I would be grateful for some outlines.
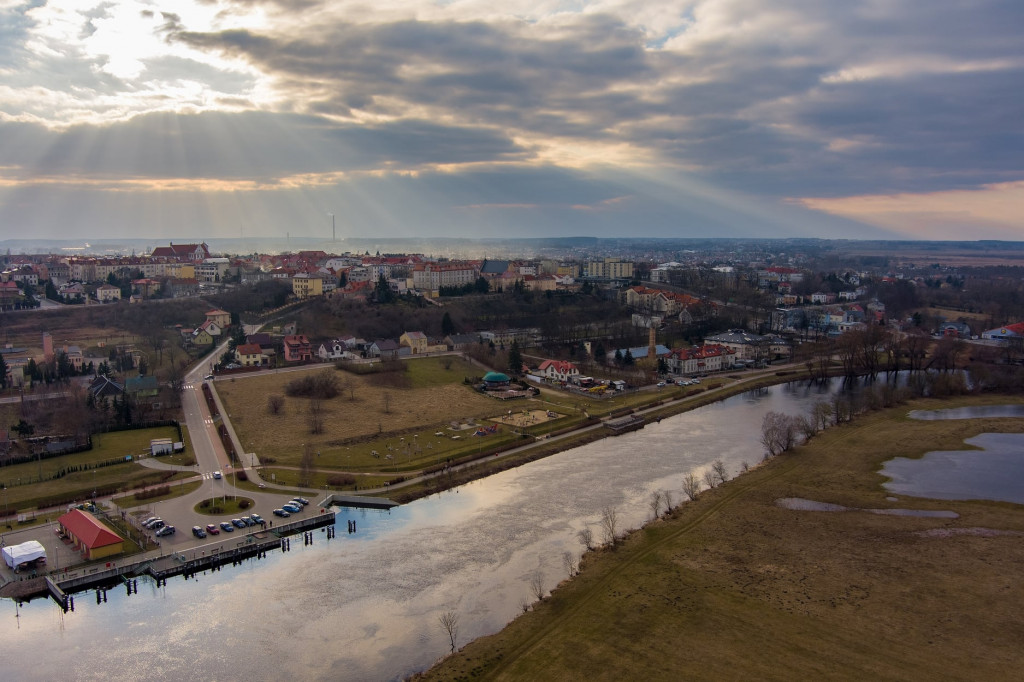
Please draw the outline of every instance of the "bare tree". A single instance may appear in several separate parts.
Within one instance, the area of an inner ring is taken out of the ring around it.
[[[666,490],[662,492],[665,505],[665,514],[668,515],[672,511],[673,505],[672,495],[671,491]]]
[[[300,461],[299,485],[303,487],[310,487],[312,484],[312,479],[315,468],[315,463],[313,453],[313,445],[307,442],[304,446]]]
[[[813,408],[813,414],[819,430],[824,430],[830,425],[832,416],[832,409],[828,402],[824,401],[818,401]]]
[[[315,397],[310,399],[309,404],[308,422],[311,434],[319,434],[323,432],[324,428],[324,419],[322,399]]]
[[[805,415],[801,415],[794,418],[797,430],[803,437],[805,442],[811,440],[818,432],[816,419]]]
[[[593,530],[588,526],[576,533],[579,541],[588,551],[593,549],[594,545]]]
[[[712,470],[718,482],[723,483],[728,480],[728,473],[724,462],[720,459],[716,459],[712,465]]]
[[[704,472],[702,479],[704,483],[708,489],[714,489],[717,485],[718,481],[714,472],[709,469]]]
[[[281,413],[284,405],[284,397],[277,394],[272,394],[267,396],[267,406],[269,414],[277,415]]]
[[[439,616],[439,621],[444,629],[450,642],[451,653],[455,652],[458,633],[458,625],[459,621],[458,614],[453,611],[447,611]]]
[[[576,559],[574,553],[568,550],[563,553],[563,564],[570,578],[574,577],[578,571]]]
[[[610,507],[606,507],[602,510],[601,525],[604,535],[604,539],[606,544],[614,545],[618,539],[617,532],[617,513],[615,509]]]
[[[540,570],[536,570],[532,575],[529,582],[531,593],[535,596],[538,601],[542,600],[546,591],[544,585],[543,576]]]
[[[693,472],[690,472],[684,477],[682,486],[684,494],[692,501],[697,499],[701,489],[701,485],[699,480]]]
[[[761,443],[765,446],[768,457],[775,456],[789,450],[796,444],[797,428],[797,420],[783,413],[772,411],[765,414],[762,425]]]
[[[382,398],[383,408],[385,413],[390,413],[390,408],[392,400],[392,395],[389,391],[382,392]]]
[[[528,597],[524,597],[520,599],[519,605],[523,613],[525,613],[529,610],[530,606],[530,602]]]
[[[749,463],[745,461],[743,461],[740,466],[741,472],[745,473],[749,471],[750,467]]]
[[[651,494],[649,505],[653,520],[657,519],[660,515],[662,497],[662,493],[660,491],[656,491]]]

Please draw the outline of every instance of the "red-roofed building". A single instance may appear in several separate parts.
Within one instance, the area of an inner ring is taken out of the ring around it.
[[[289,335],[284,337],[283,343],[284,353],[284,358],[286,362],[297,362],[312,361],[313,353],[310,341],[305,335]]]
[[[571,377],[578,376],[580,373],[577,367],[572,362],[557,360],[544,360],[538,368],[536,373],[552,381],[569,382]]]
[[[168,247],[156,247],[151,254],[151,259],[161,259],[172,262],[181,262],[198,263],[210,257],[210,253],[205,243],[197,244],[176,244],[171,243]]]
[[[245,367],[254,366],[259,366],[266,364],[267,358],[264,354],[261,347],[258,343],[239,344],[236,349],[236,356],[238,363]]]
[[[91,514],[79,509],[73,509],[58,519],[62,535],[70,539],[86,560],[93,560],[116,555],[122,553],[124,540],[108,527]]]

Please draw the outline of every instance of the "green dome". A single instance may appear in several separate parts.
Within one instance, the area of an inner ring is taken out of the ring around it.
[[[509,382],[511,378],[507,375],[499,372],[495,372],[491,371],[484,375],[483,381],[488,382]]]

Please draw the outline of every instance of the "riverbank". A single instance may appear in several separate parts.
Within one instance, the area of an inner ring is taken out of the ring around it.
[[[361,491],[357,494],[385,495],[397,503],[404,504],[437,493],[589,443],[618,435],[616,431],[604,427],[602,422],[584,425],[566,433],[548,436],[498,453],[486,452],[477,457],[466,459],[442,470],[413,477],[384,489]],[[809,381],[807,374],[803,369],[782,369],[754,376],[724,375],[712,379],[726,383],[681,398],[671,399],[652,397],[651,401],[625,413],[642,417],[649,422],[690,411],[729,398],[747,391],[794,381]]]
[[[618,548],[587,553],[582,571],[497,634],[474,641],[424,675],[423,679],[678,679],[681,675],[707,679],[786,679],[808,676],[836,679],[1012,679],[1024,659],[1018,643],[1024,630],[1024,588],[1014,577],[1024,556],[1024,507],[1004,503],[893,498],[881,487],[880,463],[895,455],[919,457],[929,450],[959,448],[964,439],[988,431],[1024,432],[1024,419],[986,419],[955,422],[919,422],[906,418],[908,410],[1021,401],[1017,398],[986,396],[940,401],[923,399],[894,409],[862,415],[856,421],[829,429],[809,443],[711,491],[629,536]],[[860,508],[902,508],[956,511],[957,519],[875,515],[856,511],[832,513],[783,509],[775,501],[792,496]],[[1006,535],[968,532],[977,528],[1012,532]]]

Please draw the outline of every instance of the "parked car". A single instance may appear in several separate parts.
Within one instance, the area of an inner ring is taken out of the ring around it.
[[[663,381],[657,383],[657,387],[661,388],[666,386],[666,383]]]
[[[152,523],[147,527],[151,530],[157,530],[166,525],[162,519],[158,519]]]
[[[197,538],[207,538],[207,533],[203,528],[199,526],[193,526],[192,531],[193,535]]]
[[[238,528],[242,529],[247,527],[247,525],[242,519],[236,518],[231,520],[231,524]]]
[[[254,513],[249,517],[257,524],[263,524],[264,522],[263,518],[258,514]]]
[[[230,523],[225,521],[220,523],[221,529],[226,532],[234,532],[234,526]]]
[[[273,509],[273,514],[280,517],[289,517],[290,513],[281,508]]]
[[[283,510],[290,513],[298,513],[302,511],[301,505],[288,503],[282,506]]]
[[[208,534],[212,535],[216,535],[220,533],[220,528],[215,524],[211,523],[206,526],[206,530]]]
[[[174,526],[170,525],[163,525],[155,534],[156,536],[161,537],[168,536],[174,534],[176,530]]]
[[[303,497],[296,497],[292,499],[298,502],[305,506],[311,503],[309,500]]]
[[[148,523],[149,524],[157,520],[159,517],[155,516],[151,516],[140,523],[140,525],[144,527],[148,527]]]

